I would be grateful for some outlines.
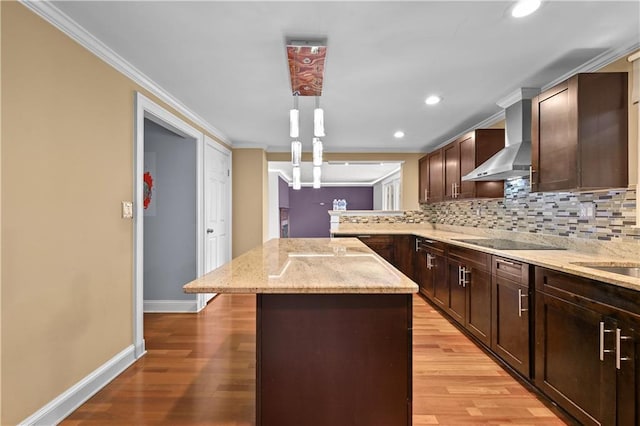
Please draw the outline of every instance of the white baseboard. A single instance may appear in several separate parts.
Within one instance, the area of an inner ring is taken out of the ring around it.
[[[194,313],[198,312],[198,307],[197,298],[192,300],[144,300],[143,311],[145,313]]]
[[[34,413],[30,416],[19,423],[19,426],[43,425],[57,425],[76,409],[100,390],[137,360],[134,355],[134,345],[130,345],[87,376]]]

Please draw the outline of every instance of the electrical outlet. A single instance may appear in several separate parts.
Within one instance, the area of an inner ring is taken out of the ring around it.
[[[133,218],[133,203],[129,201],[122,201],[121,205],[122,213],[122,218]]]
[[[593,202],[581,202],[579,206],[579,217],[582,218],[593,218],[595,215],[595,206]]]

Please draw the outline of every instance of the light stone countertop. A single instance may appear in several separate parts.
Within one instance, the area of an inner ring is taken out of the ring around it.
[[[335,237],[344,234],[350,235],[399,234],[410,234],[468,248],[535,265],[635,290],[640,291],[640,279],[616,273],[608,272],[574,264],[575,263],[596,263],[604,266],[619,263],[625,263],[629,265],[640,262],[640,244],[619,244],[607,242],[580,241],[576,238],[538,235],[507,231],[485,230],[480,232],[472,228],[454,227],[447,229],[437,229],[430,226],[418,225],[410,225],[398,226],[381,224],[377,225],[341,226],[340,231],[334,231]],[[510,238],[516,240],[567,248],[563,250],[498,250],[474,245],[457,241],[454,239],[475,239],[477,238]]]
[[[290,294],[299,293],[332,294],[415,293],[419,290],[417,285],[356,238],[341,238],[337,239],[321,238],[302,238],[298,239],[272,239],[182,287],[186,293],[271,293]]]

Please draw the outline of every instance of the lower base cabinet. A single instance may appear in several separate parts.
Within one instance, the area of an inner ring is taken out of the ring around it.
[[[640,307],[638,292],[542,268],[536,268],[535,357],[535,385],[584,425],[640,425],[639,407],[640,398],[639,361],[639,346]]]

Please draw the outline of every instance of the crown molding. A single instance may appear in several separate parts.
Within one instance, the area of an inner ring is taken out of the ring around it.
[[[221,141],[231,146],[232,142],[218,129],[190,109],[179,100],[126,60],[59,9],[48,1],[24,0],[19,0],[20,3],[71,38],[99,58],[174,109]]]

